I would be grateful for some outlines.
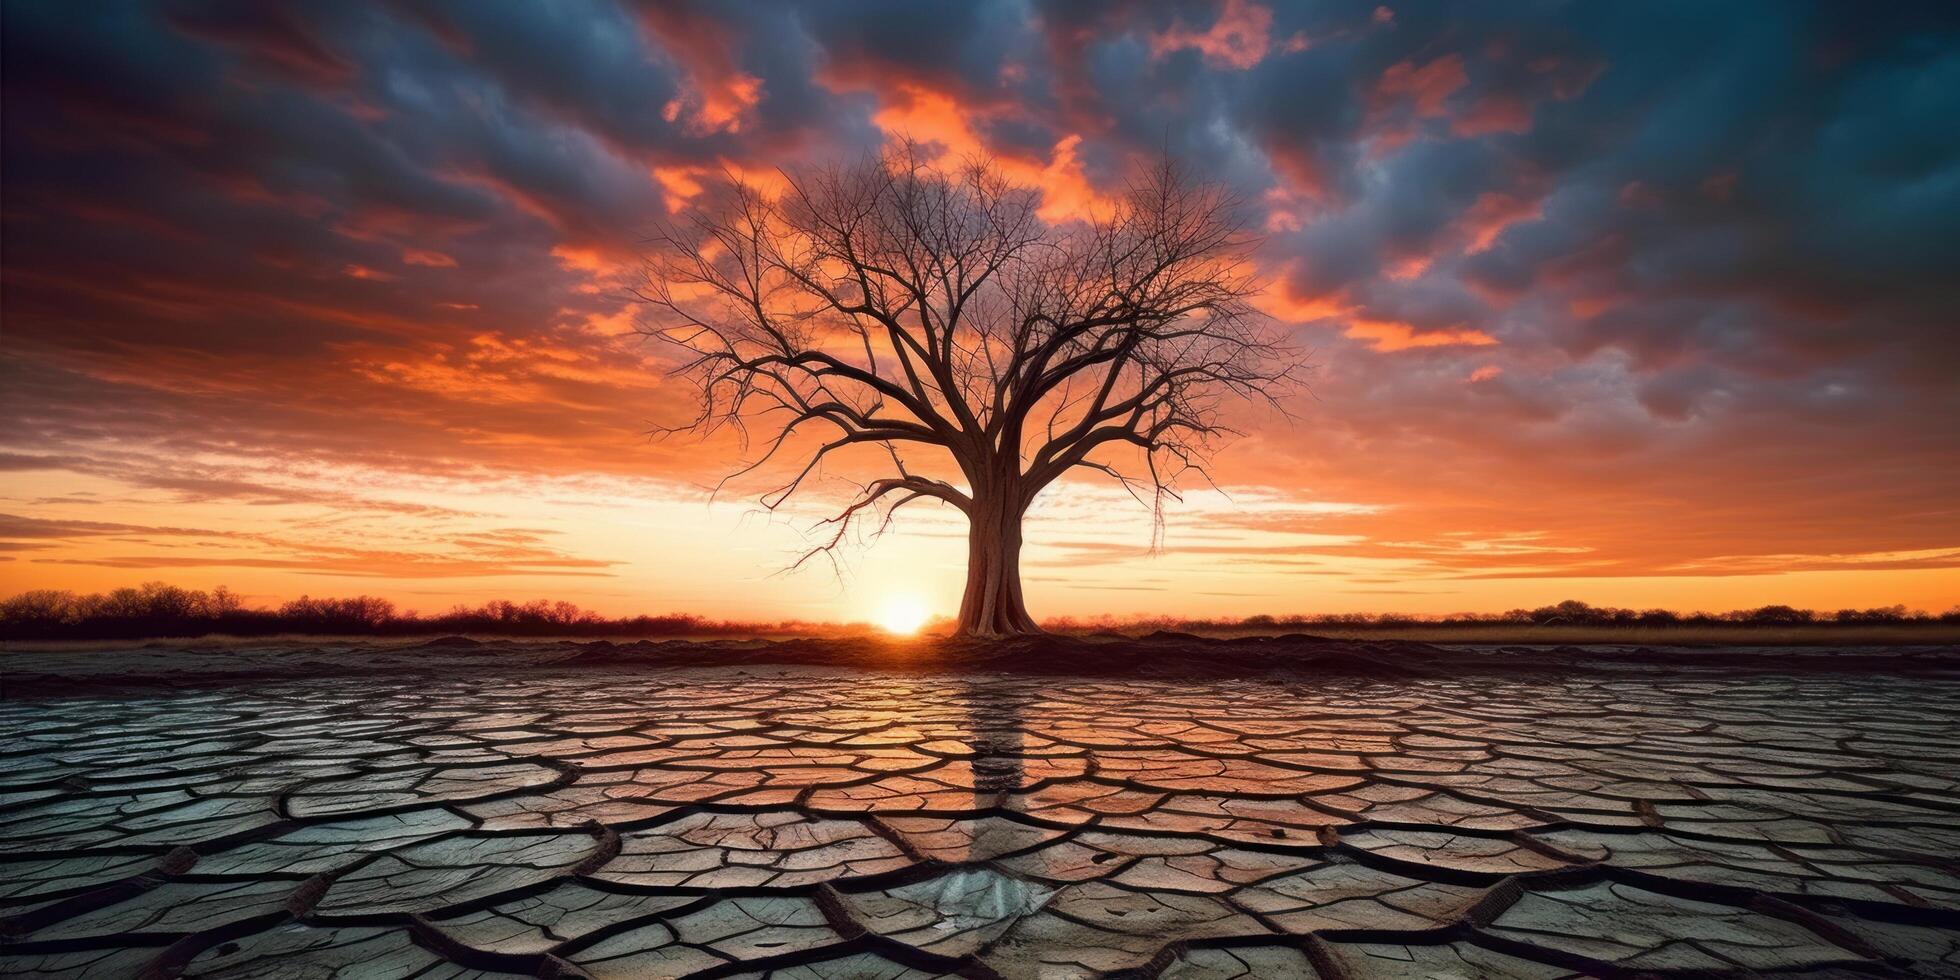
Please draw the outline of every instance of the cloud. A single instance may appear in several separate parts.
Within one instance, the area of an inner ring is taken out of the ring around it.
[[[1214,68],[1246,70],[1263,60],[1271,46],[1272,9],[1249,0],[1224,0],[1214,21],[1202,31],[1186,25],[1180,17],[1166,30],[1152,35],[1150,45],[1153,56],[1160,57],[1182,50],[1198,51],[1207,65]],[[1303,35],[1294,43],[1305,44]]]
[[[770,4],[489,4],[434,1],[385,5],[105,5],[80,19],[43,4],[8,8],[0,148],[7,178],[2,468],[29,484],[100,494],[19,493],[8,505],[73,533],[13,535],[15,545],[91,541],[86,525],[170,528],[186,521],[117,519],[123,505],[335,509],[373,519],[464,521],[469,507],[420,499],[418,482],[440,474],[706,482],[727,466],[731,445],[646,443],[645,432],[687,410],[659,349],[638,343],[622,290],[647,226],[685,209],[717,175],[862,154],[899,132],[996,157],[1044,192],[1051,217],[1080,211],[1118,187],[1132,161],[1167,151],[1238,189],[1261,230],[1270,309],[1320,365],[1297,426],[1257,417],[1218,475],[1295,498],[1367,501],[1367,513],[1302,517],[1356,541],[1290,558],[1394,561],[1409,574],[1711,574],[1939,568],[1960,527],[1949,493],[1960,452],[1960,347],[1951,270],[1960,266],[1960,130],[1934,123],[1960,116],[1960,13],[1949,5],[1618,5],[1272,4],[1238,0],[1137,4],[836,0],[787,10]],[[473,566],[447,558],[256,555],[295,569],[373,564],[405,576]],[[1462,548],[1457,541],[1545,541],[1532,555]],[[338,486],[315,472],[375,473],[373,486]],[[133,552],[75,560],[185,560]]]

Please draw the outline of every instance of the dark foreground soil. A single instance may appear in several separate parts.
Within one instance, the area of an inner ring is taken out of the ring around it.
[[[1960,675],[1960,646],[1814,647],[1718,647],[1439,645],[1409,641],[1337,639],[1302,634],[1224,638],[1160,632],[1141,637],[1046,635],[999,641],[866,637],[732,640],[588,641],[484,640],[458,636],[418,641],[355,640],[339,642],[164,641],[56,651],[0,651],[0,696],[13,698],[138,689],[220,685],[295,678],[370,675],[476,676],[573,667],[830,667],[908,673],[980,673],[1158,679],[1334,676],[1392,678],[1559,674],[1575,671],[1885,672],[1893,674]]]

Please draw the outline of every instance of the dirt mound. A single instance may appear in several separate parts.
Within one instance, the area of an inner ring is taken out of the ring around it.
[[[464,636],[456,635],[451,635],[432,639],[405,649],[473,649],[485,646],[485,642]]]
[[[1040,635],[999,639],[934,638],[905,641],[868,637],[769,641],[655,641],[584,644],[567,663],[664,666],[793,665],[908,671],[1150,677],[1260,675],[1275,672],[1403,677],[1429,675],[1460,658],[1455,652],[1426,644],[1396,641],[1361,642],[1303,636],[1225,640],[1158,632],[1147,637]]]
[[[1299,634],[1222,639],[1159,631],[1142,637],[1049,634],[993,640],[958,638],[885,639],[873,637],[747,641],[649,641],[621,644],[584,644],[567,662],[677,666],[744,665],[797,665],[907,671],[1107,676],[1112,677],[1330,676],[1398,678],[1490,673],[1549,673],[1576,670],[1690,669],[1790,672],[1835,671],[1960,672],[1960,650],[1939,647],[1862,650],[1685,650],[1503,647],[1495,648],[1444,647],[1419,642],[1350,640]]]
[[[1554,675],[1569,673],[1777,673],[1858,672],[1960,675],[1960,647],[1801,648],[1447,647],[1417,642],[1349,640],[1298,634],[1223,639],[1161,632],[1144,636],[1047,634],[994,640],[865,636],[768,640],[526,641],[443,637],[412,644],[366,642],[266,644],[236,647],[155,644],[89,651],[13,652],[0,655],[0,697],[12,698],[245,684],[294,678],[363,675],[496,678],[532,671],[600,668],[807,667],[921,674],[952,673],[1125,678],[1262,678],[1289,681],[1328,677],[1399,679],[1497,674]]]

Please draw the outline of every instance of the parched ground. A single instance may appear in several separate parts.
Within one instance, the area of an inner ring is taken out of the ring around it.
[[[0,974],[12,976],[356,977],[522,975],[614,977],[1549,977],[1656,973],[1960,976],[1960,682],[1950,650],[1836,652],[1811,661],[1738,651],[1480,651],[1282,641],[1205,646],[1163,636],[1143,645],[1041,640],[1004,653],[924,644],[839,652],[778,645],[473,644],[184,651],[180,644],[93,654],[6,654],[0,720]],[[1136,657],[1190,650],[1188,670]],[[979,670],[1041,663],[1046,675]],[[871,667],[825,666],[848,654]]]

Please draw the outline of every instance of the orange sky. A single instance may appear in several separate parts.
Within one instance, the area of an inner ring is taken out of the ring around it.
[[[1115,190],[1131,160],[1168,150],[1239,189],[1256,209],[1268,309],[1317,364],[1289,419],[1247,410],[1214,471],[1222,490],[1191,493],[1153,553],[1149,514],[1114,487],[1079,477],[1049,491],[1030,518],[1024,571],[1034,615],[1492,611],[1558,601],[1718,610],[1779,602],[1811,607],[1960,605],[1960,451],[1949,279],[1955,197],[1929,175],[1960,173],[1960,151],[1887,151],[1894,100],[1857,101],[1878,80],[1925,70],[1903,27],[1876,26],[1825,65],[1797,41],[1768,43],[1753,71],[1788,74],[1785,94],[1722,87],[1748,25],[1711,13],[1707,86],[1683,85],[1665,39],[1643,39],[1604,11],[1528,26],[1480,11],[1420,14],[1372,4],[1307,12],[1234,1],[1089,12],[975,5],[958,26],[881,13],[822,22],[596,6],[581,15],[464,5],[445,14],[258,10],[211,20],[151,12],[77,29],[24,7],[10,11],[7,76],[0,590],[99,590],[151,580],[231,588],[265,604],[299,595],[377,594],[425,611],[495,598],[564,598],[609,613],[688,611],[728,618],[864,619],[900,595],[950,613],[960,589],[965,535],[957,515],[913,506],[887,536],[791,575],[781,573],[859,469],[845,461],[791,511],[760,512],[768,472],[708,500],[705,488],[743,458],[729,441],[644,436],[686,416],[688,393],[631,331],[636,310],[622,298],[643,232],[729,170],[768,180],[776,165],[852,156],[903,133],[951,153],[990,152],[1044,195],[1043,216],[1064,222]],[[1922,167],[1914,199],[1872,174]]]

